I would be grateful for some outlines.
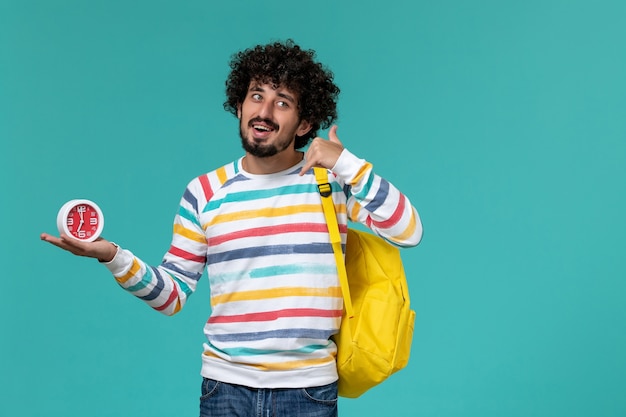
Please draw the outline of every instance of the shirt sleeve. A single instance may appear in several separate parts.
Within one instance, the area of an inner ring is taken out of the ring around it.
[[[207,242],[198,218],[198,206],[193,182],[186,189],[180,204],[179,210],[174,219],[172,243],[159,266],[150,266],[128,250],[119,247],[113,260],[105,264],[120,286],[133,295],[142,300],[154,309],[166,315],[173,315],[180,311],[185,304],[189,296],[195,291],[197,284],[203,273],[206,263]]]
[[[344,190],[347,196],[347,202],[348,218],[352,221],[361,223],[365,225],[378,235],[398,246],[408,247],[417,245],[421,239],[423,230],[419,214],[407,197],[389,182],[374,173],[372,164],[355,156],[346,149],[344,149],[332,170],[345,184]]]

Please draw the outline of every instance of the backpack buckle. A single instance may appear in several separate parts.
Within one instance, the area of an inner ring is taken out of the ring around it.
[[[323,184],[318,184],[318,188],[319,192],[322,197],[327,197],[331,195],[332,191],[331,187],[329,183],[321,183]]]

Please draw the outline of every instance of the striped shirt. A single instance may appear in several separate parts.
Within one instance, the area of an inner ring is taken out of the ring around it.
[[[187,186],[174,222],[172,243],[160,266],[149,266],[127,250],[119,249],[114,259],[107,266],[122,287],[160,312],[171,316],[181,310],[206,268],[210,285],[211,313],[204,327],[206,341],[204,345],[202,375],[216,380],[259,388],[289,388],[325,385],[337,379],[335,360],[336,347],[330,338],[339,329],[343,305],[337,271],[315,176],[312,169],[303,176],[299,175],[303,162],[285,171],[267,175],[255,175],[245,172],[240,159],[194,179]],[[373,173],[371,164],[344,150],[329,178],[341,233],[345,243],[348,220],[360,222],[398,246],[415,246],[421,238],[422,230],[418,214],[407,198],[388,182]]]

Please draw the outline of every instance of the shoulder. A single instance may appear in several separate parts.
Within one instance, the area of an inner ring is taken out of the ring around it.
[[[192,179],[188,184],[185,191],[185,195],[189,196],[193,196],[193,198],[205,204],[212,199],[216,192],[221,189],[224,185],[228,183],[237,177],[239,173],[239,161],[236,160],[211,171],[198,176]]]

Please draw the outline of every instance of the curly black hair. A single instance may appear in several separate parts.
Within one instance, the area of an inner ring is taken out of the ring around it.
[[[333,82],[334,74],[315,60],[315,51],[301,49],[293,40],[289,39],[284,42],[277,42],[265,45],[259,45],[234,54],[229,64],[231,71],[225,83],[227,99],[224,103],[224,109],[237,116],[238,106],[243,103],[251,81],[255,80],[259,82],[283,86],[298,95],[299,115],[301,120],[305,120],[313,127],[305,135],[296,137],[295,148],[299,149],[307,145],[311,139],[317,136],[318,128],[326,129],[337,119],[337,100],[340,90]]]

